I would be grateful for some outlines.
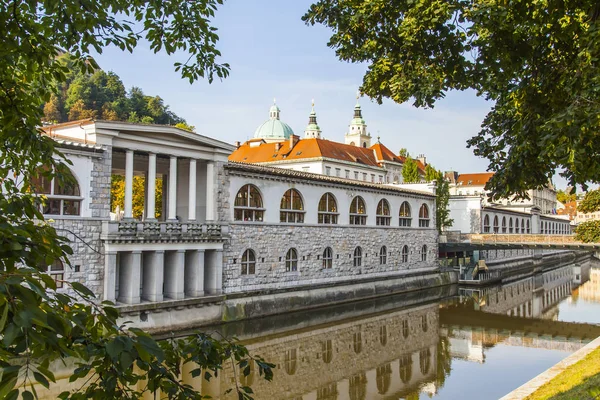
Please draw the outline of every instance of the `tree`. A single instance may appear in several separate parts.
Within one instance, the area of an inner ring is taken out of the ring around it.
[[[22,388],[22,398],[34,398],[32,381],[48,387],[55,378],[49,367],[52,361],[69,358],[77,360],[73,379],[87,377],[79,391],[59,395],[63,399],[139,398],[144,392],[160,390],[164,396],[173,399],[201,398],[199,394],[179,380],[182,363],[193,363],[195,376],[206,372],[214,376],[230,358],[246,374],[250,373],[249,359],[256,359],[260,374],[270,380],[272,365],[250,355],[244,347],[232,342],[219,341],[202,334],[197,334],[185,339],[156,342],[145,332],[117,324],[118,312],[111,303],[97,301],[90,290],[78,282],[59,282],[70,287],[71,295],[57,291],[57,282],[43,271],[59,259],[68,265],[71,252],[67,238],[61,237],[40,211],[40,203],[45,200],[35,194],[34,178],[41,176],[65,182],[68,178],[66,159],[55,147],[54,141],[40,132],[44,105],[54,95],[65,95],[67,84],[72,80],[72,71],[57,57],[67,53],[72,69],[91,74],[99,67],[89,53],[111,45],[131,52],[143,38],[154,52],[164,50],[168,55],[187,53],[190,57],[187,63],[176,63],[175,68],[191,82],[204,76],[210,81],[228,76],[229,65],[218,63],[219,52],[215,47],[218,36],[210,21],[220,0],[141,2],[137,1],[107,0],[79,3],[50,0],[43,2],[15,0],[9,7],[0,8],[0,105],[0,258],[0,398],[15,400]],[[238,388],[241,398],[249,398],[250,388]],[[137,382],[146,379],[145,388],[137,389]]]
[[[409,157],[405,161],[403,165],[402,172],[403,181],[406,183],[411,183],[418,182],[422,179],[419,173],[418,166],[415,160]]]
[[[557,193],[557,200],[562,203],[565,204],[572,201],[576,201],[576,194],[574,193],[568,193],[562,190],[558,190]]]
[[[180,122],[176,124],[175,123],[175,127],[192,132],[195,132],[195,126],[188,125],[188,124],[184,122]]]
[[[600,242],[600,221],[596,220],[591,220],[579,224],[576,228],[576,234],[575,239],[585,242]],[[577,206],[577,211],[585,213],[592,213],[600,210],[600,189],[588,191],[581,202]]]
[[[430,182],[437,180],[441,172],[435,169],[431,164],[427,164],[425,167],[425,181]]]
[[[587,192],[584,197],[582,201],[578,204],[577,209],[582,212],[589,213],[594,212],[600,210],[600,189],[592,190]]]
[[[406,148],[401,148],[399,152],[399,156],[407,158],[411,156]]]
[[[436,182],[437,186],[436,191],[436,226],[439,232],[442,232],[444,229],[453,225],[454,220],[450,218],[449,201],[450,195],[449,182],[439,170],[438,172]]]
[[[431,107],[449,91],[471,89],[492,103],[492,108],[483,121],[480,133],[467,142],[475,154],[489,160],[489,170],[495,172],[485,188],[493,190],[493,198],[525,197],[527,189],[544,187],[558,168],[571,186],[600,181],[600,121],[597,117],[600,100],[600,77],[598,73],[600,58],[600,3],[594,0],[571,2],[556,0],[507,2],[479,0],[376,0],[365,2],[346,0],[318,0],[302,18],[308,24],[323,24],[334,31],[327,45],[334,48],[340,61],[368,63],[360,91],[381,103],[385,97],[401,103],[411,100],[416,107]]]

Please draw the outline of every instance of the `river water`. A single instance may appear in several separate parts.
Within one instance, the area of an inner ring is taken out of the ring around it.
[[[243,340],[251,351],[278,365],[273,382],[268,383],[258,377],[257,370],[241,382],[251,385],[259,400],[282,399],[306,400],[427,399],[497,399],[539,374],[600,335],[600,272],[594,268],[583,274],[572,266],[565,266],[540,275],[493,287],[479,289],[456,287],[440,288],[328,308],[225,325],[216,329],[225,335],[233,335]],[[229,368],[216,380],[202,384],[203,392],[219,399],[234,399],[234,394],[222,394],[233,384],[236,374]]]

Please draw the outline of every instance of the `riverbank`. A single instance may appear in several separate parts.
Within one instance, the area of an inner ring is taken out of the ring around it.
[[[579,400],[596,399],[600,394],[600,336],[583,348],[569,356],[557,364],[500,399],[501,400]]]

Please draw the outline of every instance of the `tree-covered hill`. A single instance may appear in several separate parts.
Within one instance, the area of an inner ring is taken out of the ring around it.
[[[112,72],[106,72],[100,69],[91,74],[85,74],[70,66],[67,57],[62,56],[61,60],[70,70],[66,81],[61,83],[57,95],[52,95],[51,100],[44,105],[44,123],[58,123],[88,118],[139,123],[150,123],[176,125],[191,130],[184,119],[172,112],[159,96],[146,96],[140,88],[134,87],[127,91],[119,76]]]

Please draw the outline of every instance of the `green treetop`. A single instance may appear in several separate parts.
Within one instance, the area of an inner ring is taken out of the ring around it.
[[[410,183],[419,182],[421,179],[418,168],[417,162],[413,158],[408,157],[403,165],[402,172],[403,181],[406,183]]]
[[[527,189],[544,187],[558,168],[571,186],[600,181],[600,119],[597,115],[600,101],[600,3],[596,0],[569,1],[559,0],[524,1],[452,0],[373,0],[366,2],[346,0],[318,0],[302,18],[308,24],[322,24],[332,29],[333,33],[328,43],[335,51],[340,60],[368,64],[360,91],[381,103],[387,97],[400,104],[409,100],[417,107],[431,107],[449,91],[470,89],[491,102],[492,109],[483,120],[479,134],[468,141],[475,154],[488,159],[490,171],[495,172],[486,189],[492,189],[494,198],[511,198],[514,193],[524,197]]]

